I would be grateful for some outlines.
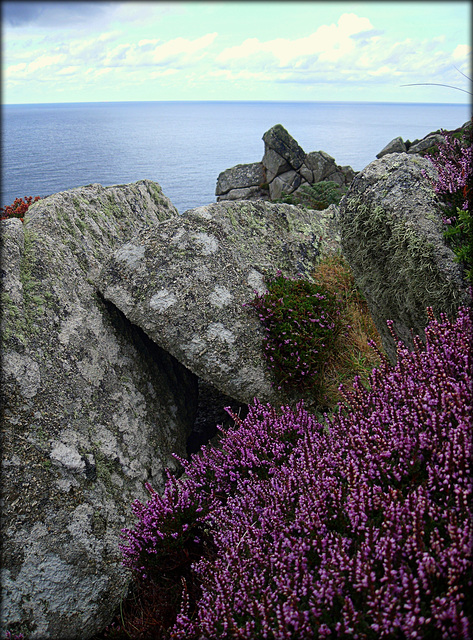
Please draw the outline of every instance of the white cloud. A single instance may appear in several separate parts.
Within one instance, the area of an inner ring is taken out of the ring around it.
[[[237,45],[224,49],[214,58],[223,77],[231,81],[249,79],[261,82],[308,84],[345,82],[358,83],[384,83],[392,86],[410,82],[420,82],[426,79],[436,82],[444,82],[444,74],[450,73],[456,61],[464,59],[471,49],[465,45],[458,45],[453,54],[448,52],[445,36],[440,34],[427,39],[416,38],[416,34],[397,41],[385,33],[375,29],[369,19],[352,13],[345,13],[334,23],[319,26],[314,33],[304,37],[292,39],[284,38],[262,41],[257,38],[249,38]]]
[[[47,55],[43,55],[38,58],[33,62],[28,65],[28,72],[32,73],[36,71],[45,67],[56,65],[63,61],[65,57],[62,53],[61,54],[51,56]]]
[[[243,7],[241,19],[231,21],[232,10],[221,19],[227,6],[236,7],[240,3],[203,3],[197,11],[191,11],[192,3],[142,2],[110,2],[108,10],[94,14],[95,20],[87,33],[74,29],[72,18],[69,23],[70,29],[38,29],[39,21],[27,28],[9,27],[3,60],[5,87],[19,87],[27,93],[36,85],[38,94],[52,93],[60,86],[72,87],[80,95],[82,85],[99,89],[117,86],[116,95],[124,84],[138,92],[152,80],[154,86],[166,87],[177,95],[192,96],[191,88],[208,93],[208,86],[212,87],[213,95],[226,95],[227,88],[238,89],[241,95],[283,96],[288,89],[277,85],[292,84],[290,97],[316,95],[315,88],[324,85],[337,91],[339,86],[360,91],[360,87],[386,87],[389,92],[404,83],[429,82],[453,84],[458,75],[454,67],[469,76],[471,47],[457,42],[467,42],[463,32],[453,38],[443,25],[435,30],[425,28],[421,36],[412,24],[396,30],[375,11],[357,15],[362,5],[334,18],[324,20],[324,11],[311,13],[312,28],[306,28],[309,21],[302,12],[299,20],[304,36],[296,37],[302,31],[278,21],[278,29],[252,21],[251,37]]]
[[[249,66],[254,66],[256,56],[266,55],[267,60],[273,58],[283,67],[304,57],[316,57],[322,60],[331,61],[336,61],[348,53],[354,50],[357,42],[350,37],[356,34],[372,30],[373,26],[368,18],[359,17],[354,13],[340,15],[338,24],[322,25],[311,35],[296,39],[279,38],[265,42],[262,42],[256,38],[246,39],[242,44],[224,49],[216,58],[217,62],[234,64],[236,65],[246,61]]]
[[[68,49],[71,55],[79,57],[87,53],[94,55],[94,56],[103,51],[106,47],[106,43],[115,38],[119,35],[119,32],[113,31],[105,32],[97,36],[82,39],[73,39],[68,45]]]
[[[5,78],[13,78],[17,77],[25,71],[27,67],[27,64],[23,62],[24,63],[20,63],[13,65],[11,65],[5,69]]]
[[[57,73],[62,76],[70,75],[75,74],[80,71],[81,68],[79,66],[75,65],[76,66],[70,66],[60,69]]]
[[[156,47],[152,55],[153,62],[158,63],[162,63],[168,60],[183,56],[190,56],[194,55],[198,52],[201,52],[212,44],[218,33],[210,33],[194,40],[191,40],[180,37],[176,38]]]
[[[453,52],[452,56],[454,60],[460,60],[466,58],[470,56],[472,50],[471,46],[463,44],[464,45],[458,45]]]
[[[161,78],[177,74],[179,72],[175,69],[162,69],[160,70],[151,72],[148,74],[148,78],[151,79]]]
[[[210,33],[193,40],[178,37],[165,42],[147,39],[141,40],[136,44],[130,43],[120,44],[108,51],[103,61],[103,65],[134,67],[186,62],[191,66],[196,64],[202,56],[206,55],[206,50],[212,45],[218,33]]]

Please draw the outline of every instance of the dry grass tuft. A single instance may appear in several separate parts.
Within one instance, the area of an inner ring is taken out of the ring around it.
[[[360,377],[364,384],[368,385],[368,377],[373,368],[380,365],[380,359],[375,349],[369,345],[369,341],[373,340],[381,351],[383,351],[380,337],[370,313],[366,301],[356,285],[353,275],[347,262],[341,254],[335,254],[323,258],[317,266],[313,274],[316,281],[338,297],[341,303],[341,318],[345,329],[340,334],[335,350],[325,365],[323,384],[324,388],[324,404],[330,410],[335,409],[338,403],[343,400],[338,388],[342,384],[347,387],[351,387],[356,376]]]

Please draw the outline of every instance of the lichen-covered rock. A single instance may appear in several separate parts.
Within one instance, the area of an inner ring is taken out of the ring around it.
[[[217,196],[217,202],[225,201],[248,200],[269,200],[269,189],[265,189],[259,186],[250,186],[248,187],[230,189],[227,193]]]
[[[238,401],[248,404],[257,396],[262,402],[280,400],[280,396],[273,386],[263,356],[262,344],[263,330],[255,312],[244,305],[253,300],[255,291],[265,291],[264,275],[274,275],[279,268],[285,274],[294,276],[299,273],[309,278],[316,258],[331,240],[327,232],[333,221],[333,210],[315,213],[291,205],[262,202],[221,202],[187,211],[184,215],[142,232],[115,252],[105,266],[97,283],[104,297],[118,307],[130,321],[143,329],[149,337],[205,382]]]
[[[400,153],[386,155],[370,164],[357,175],[340,204],[339,223],[343,251],[353,271],[357,283],[364,294],[388,355],[393,362],[396,357],[396,346],[386,324],[387,320],[394,320],[394,329],[399,338],[412,348],[411,330],[422,337],[428,320],[425,308],[432,306],[435,313],[444,312],[453,316],[459,304],[469,302],[468,290],[462,276],[462,269],[454,260],[454,253],[446,246],[443,236],[441,207],[431,185],[437,173],[430,161],[421,157]]]
[[[130,523],[130,502],[137,497],[145,498],[144,481],[162,489],[164,467],[175,465],[171,452],[184,453],[197,405],[197,379],[169,355],[154,345],[141,330],[131,325],[117,309],[98,296],[93,281],[108,253],[125,243],[133,233],[179,214],[155,182],[143,181],[136,184],[104,188],[97,184],[53,195],[31,206],[23,223],[16,219],[0,222],[2,234],[2,524],[1,629],[21,632],[30,639],[87,639],[108,625],[128,581],[118,549],[120,528]]]
[[[444,142],[444,136],[440,134],[430,134],[421,140],[413,143],[408,147],[407,153],[412,154],[421,154],[431,148]]]
[[[269,183],[280,174],[291,170],[291,166],[288,161],[275,150],[266,146],[262,162],[264,166],[266,182]]]
[[[228,192],[238,189],[255,188],[259,187],[265,180],[263,167],[261,162],[237,165],[220,173],[217,180],[216,195],[223,199]]]
[[[305,152],[281,124],[277,124],[267,131],[263,136],[263,140],[265,144],[265,154],[263,158],[263,165],[272,167],[274,162],[276,155],[286,162],[292,170],[299,170],[304,162],[305,158]],[[285,170],[284,165],[279,167],[275,175]],[[276,154],[269,154],[270,149]]]
[[[393,153],[402,153],[406,152],[406,146],[402,138],[403,137],[396,137],[387,144],[376,156],[379,159],[384,156]]]

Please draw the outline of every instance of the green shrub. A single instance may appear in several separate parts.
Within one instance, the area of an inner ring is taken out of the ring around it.
[[[338,205],[341,199],[348,189],[332,181],[321,181],[310,185],[306,184],[301,187],[298,193],[290,194],[289,195],[283,192],[282,197],[274,201],[284,203],[297,205],[316,210],[324,210],[331,204]]]
[[[323,368],[331,352],[335,347],[338,336],[342,328],[340,317],[340,304],[336,296],[320,285],[303,279],[291,279],[284,276],[279,272],[276,276],[267,279],[268,292],[257,296],[250,304],[258,313],[266,332],[264,340],[264,353],[269,368],[273,374],[278,389],[283,389],[285,385],[300,391],[309,391],[315,399],[321,390]]]

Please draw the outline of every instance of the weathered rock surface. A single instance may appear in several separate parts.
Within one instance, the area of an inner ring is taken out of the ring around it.
[[[112,617],[128,579],[118,549],[120,529],[132,523],[130,504],[135,498],[146,499],[144,481],[162,489],[164,467],[176,467],[171,452],[185,453],[185,443],[194,419],[197,403],[197,380],[191,373],[151,342],[141,330],[131,325],[117,309],[98,296],[93,281],[109,252],[127,242],[133,233],[178,215],[176,210],[154,182],[142,181],[135,184],[105,188],[93,185],[50,196],[30,207],[23,225],[17,218],[2,222],[2,460],[2,517],[1,630],[21,631],[30,639],[86,639],[103,629]],[[127,259],[130,264],[141,257],[130,252]]]
[[[261,162],[250,164],[243,164],[237,165],[230,170],[225,171],[220,174],[217,186],[217,195],[229,192],[231,190],[259,186],[264,180],[264,176],[263,167]]]
[[[277,124],[263,134],[264,152],[262,162],[236,166],[224,171],[218,176],[216,190],[217,202],[225,200],[275,200],[281,197],[283,193],[288,194],[296,193],[301,186],[329,179],[341,185],[348,185],[356,174],[350,166],[338,166],[333,157],[323,151],[318,151],[307,154],[281,124]]]
[[[199,207],[142,232],[115,252],[104,267],[97,284],[104,297],[118,307],[130,321],[143,329],[149,337],[205,382],[240,402],[248,404],[256,397],[265,402],[279,402],[281,397],[273,386],[264,361],[262,346],[263,330],[254,310],[243,306],[253,300],[255,291],[265,291],[264,275],[274,275],[279,268],[285,274],[294,276],[299,273],[309,276],[319,252],[338,240],[329,236],[334,233],[334,209],[315,213],[291,205],[262,202],[221,202]]]
[[[339,222],[343,251],[353,271],[356,281],[364,294],[388,355],[394,362],[397,350],[386,324],[386,320],[393,320],[395,333],[412,348],[411,329],[422,338],[428,319],[425,308],[432,306],[435,313],[442,312],[453,315],[460,303],[469,303],[468,290],[462,276],[462,269],[454,260],[454,254],[446,245],[443,237],[441,208],[432,186],[436,171],[431,162],[423,158],[403,153],[387,155],[373,162],[357,175],[340,204]]]
[[[431,134],[420,140],[410,144],[406,145],[407,153],[412,154],[421,154],[436,145],[444,142],[444,137],[440,134]]]
[[[284,161],[294,170],[300,169],[305,159],[305,152],[286,130],[282,125],[279,124],[274,126],[263,135],[263,140],[265,144],[265,154],[263,157],[263,163],[265,167],[273,170],[272,178],[284,171],[284,166],[280,167],[274,166],[270,159],[274,156],[269,152],[273,151],[275,156],[280,158]]]

